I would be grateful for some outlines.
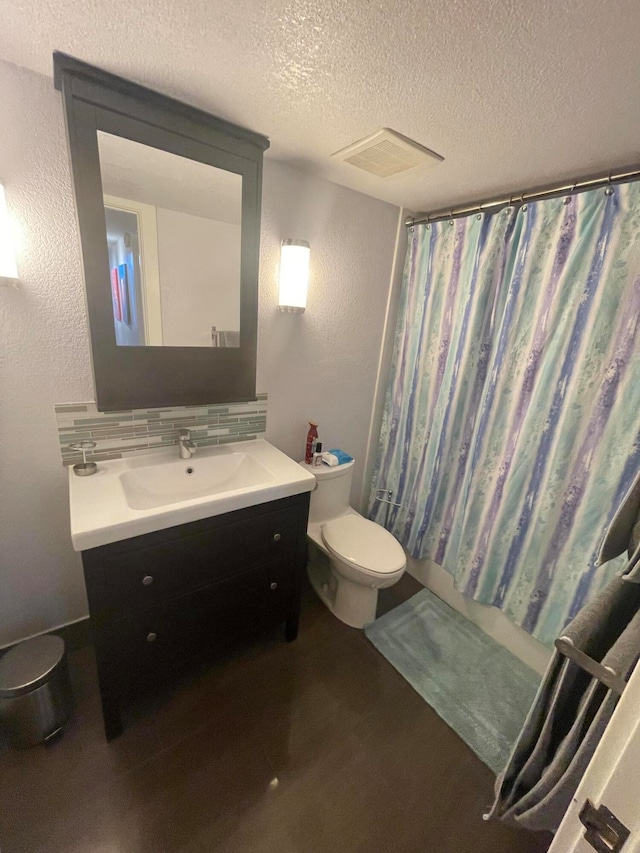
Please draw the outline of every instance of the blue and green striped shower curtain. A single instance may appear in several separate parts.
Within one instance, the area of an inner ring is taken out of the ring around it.
[[[387,525],[414,557],[435,560],[452,574],[459,590],[481,602],[498,606],[516,623],[545,643],[551,643],[586,600],[605,585],[619,564],[596,565],[596,553],[605,528],[640,464],[640,184],[633,183],[464,218],[414,227],[409,237],[395,348],[372,487],[371,517],[384,522],[386,507],[372,500],[375,489],[391,489],[401,508],[391,511]]]

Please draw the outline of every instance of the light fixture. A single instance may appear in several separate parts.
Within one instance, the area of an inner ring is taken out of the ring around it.
[[[281,245],[279,280],[279,311],[294,312],[300,313],[305,311],[306,306],[309,275],[310,246],[308,242],[301,240],[284,239]]]
[[[18,283],[18,275],[14,244],[14,237],[12,225],[6,203],[6,197],[3,183],[0,180],[0,285],[7,286],[16,286]]]

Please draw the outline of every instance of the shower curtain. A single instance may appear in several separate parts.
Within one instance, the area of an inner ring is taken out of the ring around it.
[[[597,566],[597,551],[603,534],[640,464],[640,182],[502,209],[494,215],[481,214],[414,227],[409,236],[395,347],[372,486],[370,517],[385,522],[386,505],[374,501],[375,489],[391,489],[400,507],[391,510],[386,524],[414,557],[431,559],[452,573],[457,588],[480,602],[495,605],[531,634],[549,645],[585,602],[605,585],[618,568],[617,561]]]

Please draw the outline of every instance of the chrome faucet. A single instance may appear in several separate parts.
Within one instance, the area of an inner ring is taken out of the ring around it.
[[[178,432],[178,439],[179,455],[181,459],[188,459],[192,457],[196,451],[196,446],[191,439],[191,434],[189,429],[180,429]]]

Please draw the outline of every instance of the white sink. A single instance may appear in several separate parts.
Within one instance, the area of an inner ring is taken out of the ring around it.
[[[80,551],[185,523],[310,491],[315,487],[315,476],[264,440],[254,440],[200,449],[190,460],[179,459],[176,446],[126,458],[98,463],[98,473],[88,477],[78,477],[69,469],[71,535],[74,549]]]
[[[120,478],[126,501],[131,509],[141,510],[164,506],[170,504],[255,486],[266,485],[274,480],[274,476],[251,455],[245,452],[236,451],[226,454],[199,458],[194,457],[190,460],[177,459],[147,466],[121,473]]]

